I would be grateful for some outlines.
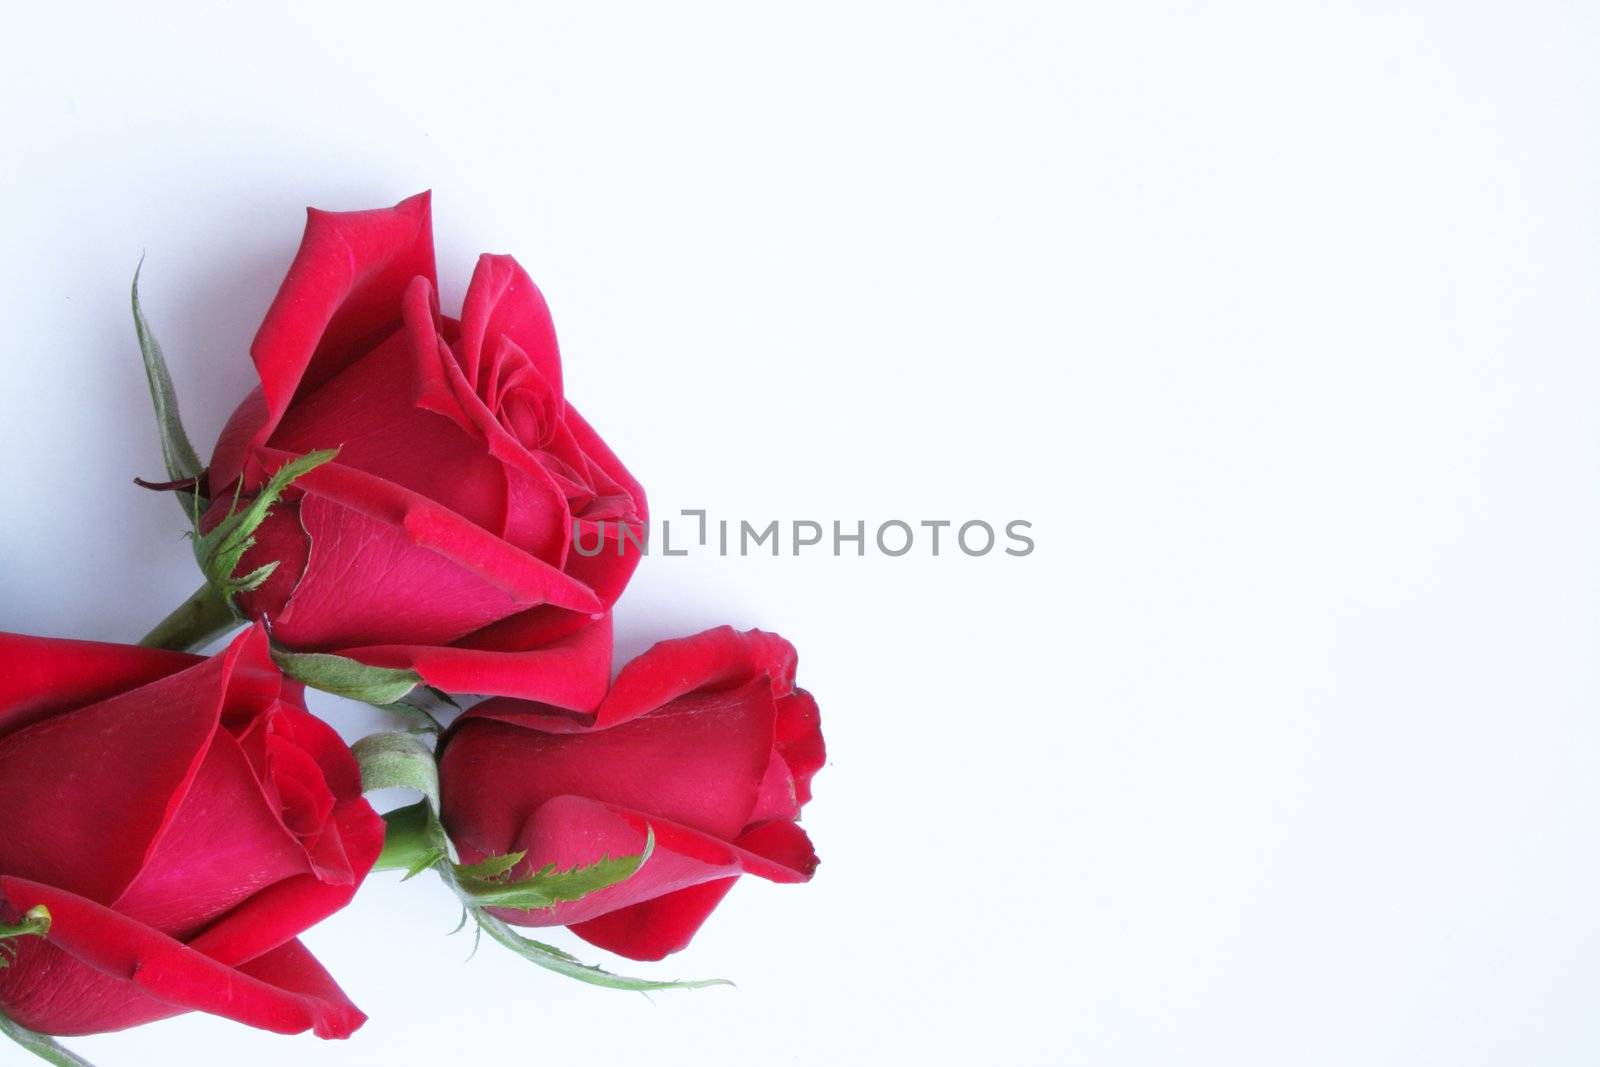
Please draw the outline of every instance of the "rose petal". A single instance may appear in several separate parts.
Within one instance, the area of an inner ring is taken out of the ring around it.
[[[312,541],[311,557],[296,594],[277,621],[284,641],[299,648],[358,643],[439,643],[538,604],[549,603],[581,611],[597,611],[600,605],[588,588],[443,506],[385,480],[332,462],[303,475],[300,518]],[[264,448],[261,454],[276,466],[290,457]],[[415,597],[417,587],[431,590],[428,598]],[[351,565],[360,567],[359,579],[349,572]],[[373,636],[389,634],[388,640],[374,641]]]
[[[0,633],[0,737],[61,711],[86,705],[194,666],[202,658],[183,653],[126,645]]]
[[[356,1007],[312,953],[298,940],[291,940],[273,951],[239,966],[239,971],[278,989],[293,993],[324,1008],[313,1020],[314,1033],[325,1039],[345,1039],[365,1023],[367,1016]]]
[[[287,1034],[312,1029],[321,1037],[346,1037],[365,1020],[344,998],[330,999],[324,986],[307,983],[304,971],[279,960],[262,961],[263,979],[223,964],[163,934],[85,898],[57,888],[14,877],[0,876],[0,893],[17,912],[44,904],[52,914],[49,942],[95,970],[128,983],[150,998],[179,1009],[204,1011],[270,1031]],[[273,984],[273,980],[297,975],[296,983],[286,988]],[[116,1022],[105,1029],[128,1024]]]
[[[609,728],[575,733],[563,723],[553,732],[540,728],[552,724],[539,707],[504,699],[484,702],[462,717],[446,745],[442,767],[446,816],[470,837],[500,838],[548,799],[569,793],[652,813],[716,836],[732,840],[750,820],[773,750],[775,707],[767,679],[754,678],[738,689],[692,692],[650,713]],[[482,827],[488,820],[500,824],[495,830]]]
[[[460,338],[456,346],[463,372],[480,396],[487,395],[488,354],[485,350],[486,343],[503,336],[516,343],[544,378],[557,398],[562,395],[561,365],[554,327],[542,294],[514,258],[504,255],[484,254],[478,260],[463,303]]]
[[[269,442],[273,448],[298,454],[337,446],[337,463],[393,482],[440,504],[487,529],[499,530],[505,508],[506,488],[502,465],[487,453],[481,440],[451,419],[416,406],[412,328],[408,325],[320,388],[298,400],[283,417]]]
[[[690,637],[661,641],[623,667],[596,713],[596,727],[607,726],[635,718],[694,690],[724,688],[742,685],[755,676],[770,678],[774,694],[786,694],[792,690],[796,658],[793,647],[780,636],[758,630],[741,632],[725,625]]]
[[[44,720],[0,739],[0,811],[9,815],[0,821],[0,871],[45,881],[104,903],[116,898],[140,871],[165,826],[172,818],[209,749],[236,669],[241,663],[270,666],[265,635],[258,626],[242,634],[224,652],[184,670],[56,718]],[[257,692],[261,676],[248,669],[241,674],[240,689]]]
[[[449,693],[506,695],[580,711],[591,711],[604,696],[611,666],[612,632],[610,615],[605,615],[577,632],[538,647],[497,649],[462,647],[475,638],[469,637],[457,646],[396,645],[360,646],[342,649],[340,653],[370,665],[415,670],[429,685]]]
[[[634,960],[655,961],[684,948],[739,878],[731,877],[706,882],[608,913],[570,927],[575,934],[596,946]]]
[[[564,566],[572,527],[565,496],[532,453],[502,426],[464,373],[453,350],[439,334],[440,325],[431,289],[420,278],[406,294],[406,333],[411,342],[412,372],[418,407],[440,414],[473,433],[488,456],[499,463],[505,480],[504,508],[498,530],[507,541],[555,567]]]
[[[655,834],[655,849],[645,864],[628,879],[577,900],[534,911],[492,909],[508,922],[534,926],[570,925],[709,881],[748,872],[775,882],[793,883],[807,880],[811,873],[665,819],[619,806],[602,804],[584,797],[564,796],[550,799],[538,809],[510,844],[510,851],[526,850],[528,856],[516,870],[521,873],[553,864],[557,870],[589,865],[602,859],[636,855],[643,850],[647,825]],[[464,859],[474,863],[485,856],[466,838],[456,838]]]
[[[348,904],[375,862],[382,848],[385,824],[365,800],[356,799],[341,806],[332,817],[355,879],[346,884],[329,884],[309,874],[287,879],[254,895],[190,940],[191,947],[225,964],[236,966],[284,943]]]
[[[776,751],[785,761],[793,778],[796,800],[802,806],[811,800],[811,779],[825,765],[826,749],[820,725],[820,715],[815,699],[805,689],[795,689],[792,693],[777,700]]]
[[[800,814],[801,806],[798,800],[795,781],[788,765],[775,750],[771,754],[766,773],[761,784],[757,800],[749,817],[750,822],[763,822],[775,819],[796,819]]]
[[[296,704],[282,702],[268,719],[271,729],[291,741],[315,760],[329,789],[341,801],[358,800],[362,794],[359,766],[350,748],[330,725]]]
[[[36,1032],[67,1037],[121,1030],[181,1014],[187,1009],[155,999],[133,983],[96,970],[42,937],[25,937],[12,942],[15,953],[10,966],[0,969],[0,1010],[16,1022]]]
[[[809,837],[801,827],[791,821],[775,820],[750,828],[734,842],[740,849],[768,860],[798,875],[794,880],[809,880],[820,862]]]
[[[310,870],[303,850],[267,801],[246,758],[229,734],[219,730],[182,800],[146,858],[140,871],[111,906],[123,915],[182,940],[262,888]]]
[[[435,279],[429,195],[425,192],[387,209],[335,213],[310,209],[302,243],[252,345],[251,354],[261,381],[261,397],[247,398],[219,440],[210,468],[210,483],[215,493],[237,478],[251,449],[267,440],[297,394],[307,392],[331,378],[400,323],[402,294],[415,276]]]

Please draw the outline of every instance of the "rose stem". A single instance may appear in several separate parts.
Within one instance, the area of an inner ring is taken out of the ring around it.
[[[139,645],[178,651],[191,651],[236,625],[239,620],[229,605],[210,583],[205,583],[140,640]]]

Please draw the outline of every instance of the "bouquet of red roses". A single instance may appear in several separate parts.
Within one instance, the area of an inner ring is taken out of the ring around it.
[[[49,1062],[84,1063],[49,1037],[107,1032],[199,1009],[270,1031],[345,1038],[367,1019],[297,937],[352,900],[370,871],[436,872],[459,898],[466,922],[537,965],[599,986],[640,990],[710,984],[619,977],[514,929],[564,925],[586,941],[634,960],[657,960],[684,947],[742,873],[786,883],[809,880],[818,860],[798,820],[825,755],[816,702],[795,684],[795,649],[775,634],[724,628],[662,641],[612,675],[611,611],[645,552],[649,520],[644,490],[565,396],[554,328],[539,290],[510,256],[481,256],[457,317],[441,313],[425,193],[385,210],[310,214],[302,243],[250,349],[261,383],[234,410],[205,464],[183,430],[173,385],[133,288],[133,315],[160,431],[166,479],[140,484],[172,493],[188,523],[203,584],[136,646],[0,633],[0,1029]],[[388,709],[396,728],[349,744],[305,705],[306,686]],[[391,786],[415,790],[420,800],[379,816],[362,794]],[[239,633],[210,657],[193,654],[234,629]]]

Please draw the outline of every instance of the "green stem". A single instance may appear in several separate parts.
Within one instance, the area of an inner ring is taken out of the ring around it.
[[[0,925],[0,940],[24,936],[44,936],[49,930],[52,919],[48,910],[44,905],[38,905],[24,913],[19,923],[12,925]]]
[[[65,1048],[48,1036],[29,1030],[0,1013],[0,1032],[40,1059],[57,1067],[95,1067],[90,1062]]]
[[[397,870],[418,871],[447,858],[443,843],[443,834],[428,802],[423,801],[385,813],[386,831],[383,847],[374,866],[374,870]]]
[[[140,645],[179,651],[192,651],[237,625],[238,617],[224,598],[210,583],[206,583],[165,618],[140,641]]]

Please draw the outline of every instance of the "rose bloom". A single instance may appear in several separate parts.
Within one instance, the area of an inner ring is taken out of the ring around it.
[[[457,319],[439,314],[429,203],[426,192],[389,209],[343,213],[311,211],[302,244],[250,350],[262,384],[233,413],[218,442],[206,477],[216,523],[240,486],[246,498],[290,456],[337,447],[337,460],[302,477],[260,531],[240,573],[276,559],[282,564],[263,587],[238,599],[248,615],[269,619],[274,639],[295,650],[338,653],[372,665],[413,669],[431,686],[450,692],[517,696],[591,710],[603,694],[610,666],[609,614],[638,561],[647,514],[643,490],[564,396],[560,356],[547,305],[526,272],[509,256],[481,256]]]
[[[301,687],[278,674],[259,625],[211,659],[138,647],[0,634],[0,922],[11,924],[39,904],[51,913],[48,934],[0,941],[11,962],[0,970],[0,1011],[32,1030],[64,1036],[111,1031],[198,1009],[275,1032],[345,1038],[365,1020],[296,935],[349,902],[382,849],[384,823],[362,797],[358,764],[338,734],[303,708]]]
[[[492,909],[502,919],[527,926],[566,925],[589,942],[633,959],[654,960],[684,947],[741,874],[750,873],[777,882],[806,882],[818,863],[810,840],[796,823],[825,754],[816,702],[794,684],[795,652],[788,642],[772,634],[723,628],[660,643],[622,669],[607,696],[591,716],[524,701],[497,699],[481,703],[452,725],[440,762],[444,822],[465,862],[526,850],[516,877],[552,864],[561,869],[642,852],[648,826],[656,834],[653,854],[631,878],[578,900],[535,911]]]

